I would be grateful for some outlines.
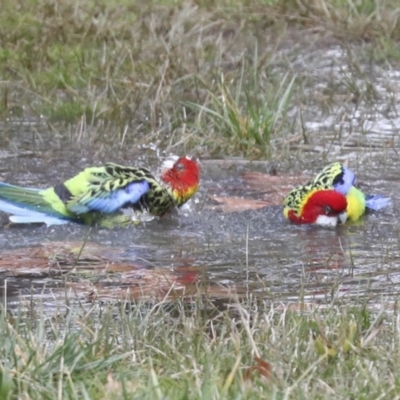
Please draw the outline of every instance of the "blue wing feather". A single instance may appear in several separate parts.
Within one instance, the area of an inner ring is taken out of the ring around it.
[[[343,170],[343,174],[340,181],[334,184],[335,190],[347,196],[348,191],[356,184],[356,176],[349,168],[342,166]],[[366,207],[373,210],[377,211],[391,204],[391,199],[383,197],[380,195],[365,195]]]
[[[91,211],[98,211],[104,213],[112,213],[129,204],[134,204],[138,202],[142,196],[148,192],[150,188],[149,183],[145,180],[130,183],[123,188],[108,192],[100,192],[92,197],[68,206],[69,210],[77,214],[82,214]]]
[[[343,173],[337,181],[334,180],[333,186],[336,191],[346,196],[348,192],[351,188],[356,182],[356,178],[354,173],[349,168],[342,166],[343,172]]]

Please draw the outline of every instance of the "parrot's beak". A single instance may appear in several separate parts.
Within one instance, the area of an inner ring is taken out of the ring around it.
[[[344,212],[338,215],[338,222],[342,224],[344,224],[347,220],[347,214],[348,213]]]

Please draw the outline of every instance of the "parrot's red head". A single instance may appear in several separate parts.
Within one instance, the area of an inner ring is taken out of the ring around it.
[[[344,223],[347,218],[346,210],[347,206],[347,202],[346,197],[342,194],[333,190],[327,190],[315,189],[306,195],[298,212],[297,213],[292,209],[285,209],[285,215],[291,222],[302,224],[316,224],[328,226],[336,226],[338,222]]]
[[[190,199],[196,192],[198,190],[200,174],[200,169],[197,162],[187,157],[181,157],[173,164],[172,168],[166,170],[162,175],[161,179],[170,186],[177,205],[180,206]]]

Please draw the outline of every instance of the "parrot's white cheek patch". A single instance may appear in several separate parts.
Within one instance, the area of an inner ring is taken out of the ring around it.
[[[174,165],[179,158],[178,156],[169,156],[169,157],[163,160],[161,167],[161,171],[163,171],[167,170],[172,169]]]
[[[338,218],[337,216],[333,216],[321,215],[319,216],[318,216],[315,222],[317,224],[323,226],[336,227],[336,226],[338,222]]]

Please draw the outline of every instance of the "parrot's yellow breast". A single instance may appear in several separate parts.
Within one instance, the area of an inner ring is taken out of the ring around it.
[[[347,202],[347,210],[346,208],[348,219],[352,221],[356,221],[364,214],[366,205],[365,196],[360,190],[353,186],[348,192],[346,196]]]

